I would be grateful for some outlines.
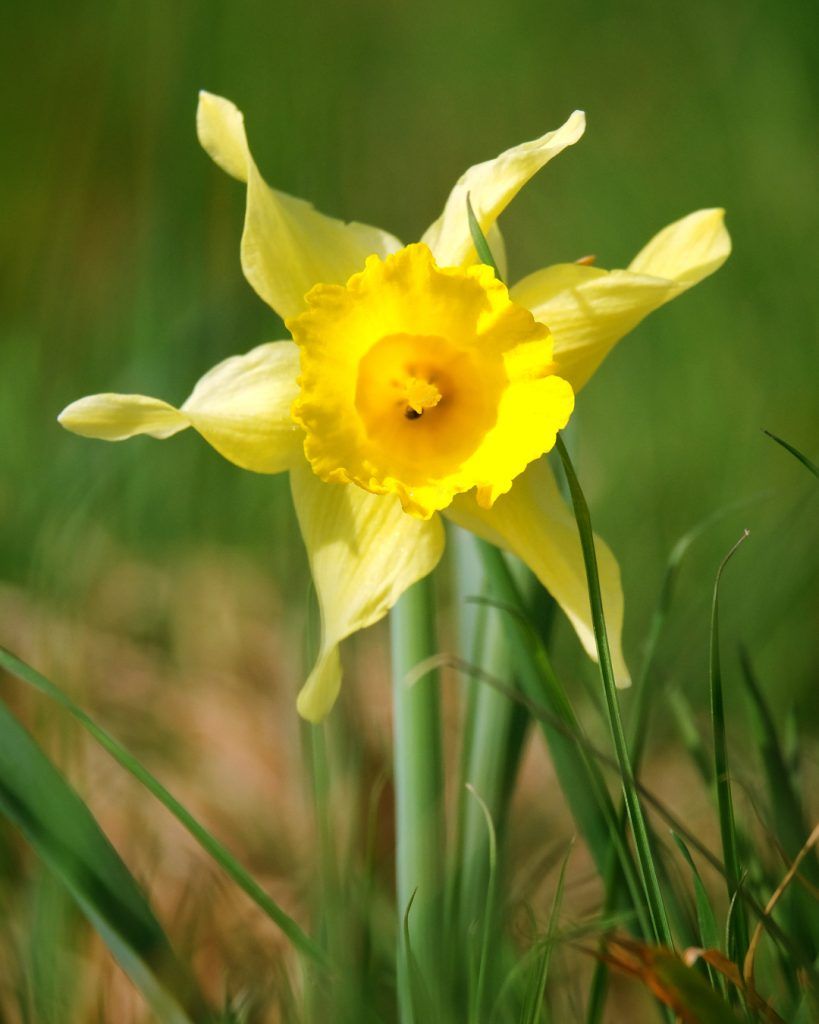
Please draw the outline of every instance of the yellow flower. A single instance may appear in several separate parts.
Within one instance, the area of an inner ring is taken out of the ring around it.
[[[305,202],[269,188],[260,175],[248,148],[242,113],[226,99],[202,92],[196,119],[200,142],[217,164],[248,187],[241,256],[245,276],[260,296],[284,319],[295,340],[270,342],[219,364],[202,378],[181,408],[146,396],[103,394],[74,401],[59,417],[64,427],[86,436],[118,441],[141,433],[164,439],[192,425],[223,456],[243,468],[263,473],[290,472],[292,493],[319,600],[323,632],[318,659],[298,698],[299,712],[314,722],[330,711],[341,682],[338,646],[345,637],[381,619],[406,589],[433,569],[443,552],[444,534],[440,514],[521,557],[561,605],[590,656],[596,656],[583,561],[574,521],[543,458],[572,412],[574,397],[618,340],[652,311],[715,271],[731,252],[721,210],[701,210],[663,229],[624,270],[607,271],[578,264],[560,264],[532,274],[508,290],[477,259],[465,214],[467,194],[503,270],[503,243],[495,221],[520,188],[548,161],[581,137],[586,123],[578,111],[559,129],[469,169],[455,185],[439,218],[416,245],[405,246],[382,229],[327,218]],[[620,644],[623,606],[618,567],[606,544],[597,540],[601,580],[618,682],[629,682]]]

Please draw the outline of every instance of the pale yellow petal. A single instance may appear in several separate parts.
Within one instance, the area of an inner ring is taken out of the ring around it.
[[[144,396],[107,394],[90,396],[73,403],[60,414],[59,421],[66,428],[80,435],[117,442],[143,433],[162,440],[192,425],[223,457],[243,468],[264,473],[278,473],[303,459],[302,432],[291,418],[290,409],[298,390],[296,382],[299,363],[298,349],[290,340],[260,345],[244,355],[232,357],[217,365],[200,380],[180,410],[165,402]]]
[[[243,182],[247,182],[248,166],[252,161],[247,143],[243,115],[231,101],[202,90],[199,94],[199,100],[196,117],[197,133],[200,144],[217,165],[233,177]]]
[[[537,139],[509,149],[496,158],[471,167],[460,178],[449,195],[442,214],[425,233],[422,239],[430,248],[440,266],[459,266],[476,261],[476,256],[469,229],[466,208],[466,199],[469,194],[473,209],[484,234],[488,235],[496,220],[519,191],[537,171],[566,148],[579,140],[585,129],[585,115],[576,110],[562,127]]]
[[[596,267],[562,263],[531,274],[509,290],[513,300],[530,309],[537,320],[550,326],[554,339],[554,352],[559,374],[570,382],[576,392],[583,387],[615,344],[653,311],[718,269],[730,254],[730,238],[724,226],[722,210],[702,210],[667,227],[651,240],[626,270],[605,271]]]
[[[302,457],[303,432],[293,420],[289,412],[298,393],[299,352],[291,340],[262,344],[244,355],[231,357],[216,366],[200,380],[181,409],[193,427],[223,456],[240,467],[261,473],[275,473],[285,470]]]
[[[726,261],[731,251],[731,240],[724,224],[724,210],[717,208],[697,211],[666,227],[653,237],[634,259],[628,269],[634,273],[673,280],[684,287],[690,287],[717,270]]]
[[[313,285],[343,283],[355,272],[362,269],[367,255],[386,255],[399,249],[401,244],[395,237],[380,229],[357,223],[347,223],[321,214],[309,203],[272,189],[264,182],[250,154],[241,112],[229,100],[202,92],[196,117],[199,141],[216,163],[234,177],[247,182],[247,203],[241,247],[242,268],[248,281],[257,292],[283,319],[298,314],[304,307],[304,296]]]
[[[568,616],[583,646],[592,658],[597,659],[597,649],[593,630],[584,563],[576,524],[572,512],[560,494],[556,481],[546,460],[541,458],[516,479],[510,491],[499,498],[491,509],[480,508],[473,494],[458,495],[445,514],[460,526],[513,553],[526,563]],[[600,538],[595,539],[608,636],[617,683],[621,686],[629,686],[630,679],[622,651],[623,598],[618,565],[607,545]]]
[[[298,697],[298,712],[310,721],[318,721],[328,713],[337,696],[341,678],[337,647],[345,637],[380,620],[408,587],[431,572],[441,557],[445,536],[438,516],[425,522],[404,513],[397,497],[370,494],[354,485],[326,483],[314,475],[305,461],[290,472],[293,498],[316,589],[321,616],[321,642],[317,661]]]
[[[164,439],[186,428],[189,424],[187,418],[174,407],[163,401],[143,395],[105,393],[84,397],[70,404],[58,415],[58,422],[68,430],[81,436],[111,441],[119,441],[143,434],[159,439]]]

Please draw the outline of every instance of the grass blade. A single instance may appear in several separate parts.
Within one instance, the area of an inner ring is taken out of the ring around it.
[[[30,919],[27,926],[28,937],[22,952],[24,959],[25,992],[24,1001],[29,1008],[24,1019],[32,1019],[39,1024],[59,1024],[76,1019],[79,983],[82,973],[80,966],[81,956],[67,952],[76,948],[78,918],[82,915],[66,888],[52,872],[43,866],[39,877],[35,880],[30,902]]]
[[[651,697],[656,696],[649,683],[658,647],[671,607],[682,563],[692,545],[715,524],[725,519],[727,515],[758,501],[760,496],[731,502],[706,516],[679,538],[670,551],[663,576],[656,605],[653,612],[644,648],[644,655],[638,678],[635,682],[631,702],[631,723],[629,747],[634,774],[638,775],[646,737]]]
[[[802,803],[795,789],[777,733],[772,714],[756,676],[747,651],[740,647],[740,661],[742,676],[749,698],[752,730],[755,746],[759,749],[767,782],[771,807],[774,815],[774,830],[789,859],[797,857],[808,831]],[[803,869],[811,872],[810,878],[815,884],[819,884],[819,877],[814,859],[810,857]]]
[[[186,810],[172,795],[130,752],[77,705],[59,688],[40,673],[0,646],[0,666],[20,680],[53,700],[67,710],[102,747],[166,807],[200,845],[226,873],[288,937],[295,947],[318,963],[327,966],[326,954],[305,934],[297,923],[279,907],[219,841]]]
[[[792,862],[799,854],[808,831],[804,809],[785,759],[771,712],[755,674],[747,651],[740,647],[740,662],[751,714],[751,732],[755,747],[759,750],[766,780],[773,821],[773,830],[787,860]],[[791,931],[803,947],[809,959],[813,960],[819,950],[819,920],[811,907],[805,904],[797,892],[786,894],[782,909],[789,919]],[[819,866],[814,852],[803,860],[800,872],[815,888],[819,888]]]
[[[489,245],[475,215],[471,202],[470,194],[467,194],[466,202],[469,227],[472,240],[479,258],[482,263],[492,268],[497,278],[501,281],[501,276]]]
[[[697,943],[700,947],[708,949],[719,949],[719,931],[715,915],[707,892],[703,883],[699,872],[683,839],[672,830],[671,834],[674,841],[690,869],[694,890],[698,935]],[[706,971],[713,988],[719,988],[723,996],[727,994],[722,976],[713,971],[711,967],[706,962]]]
[[[67,888],[121,966],[137,986],[158,1018],[168,1024],[189,1024],[213,1019],[186,968],[179,962],[143,894],[84,803],[13,716],[0,701],[0,811],[19,828],[38,855]]]
[[[488,871],[486,897],[484,909],[480,952],[477,977],[474,991],[470,990],[470,1010],[469,1019],[472,1024],[478,1024],[483,1018],[483,1005],[490,944],[494,921],[497,878],[497,838],[491,813],[485,801],[471,784],[467,784],[467,788],[478,804],[485,820],[488,844]]]
[[[767,430],[762,432],[790,453],[810,471],[815,477],[819,478],[819,467],[798,449],[788,442]]]
[[[737,964],[741,963],[748,946],[748,929],[745,908],[741,900],[735,899],[740,886],[741,874],[728,762],[722,677],[719,643],[719,587],[722,575],[728,562],[749,534],[746,529],[739,540],[729,551],[718,568],[713,592],[709,663],[714,751],[714,771],[726,883],[729,901],[735,901],[728,954]]]
[[[706,948],[719,948],[719,931],[712,906],[698,870],[687,847],[681,837],[672,831],[671,835],[673,839],[687,863],[690,869],[694,886],[697,921],[699,932],[699,944]]]
[[[547,931],[543,944],[543,948],[534,978],[534,984],[528,993],[521,1024],[538,1024],[545,994],[552,951],[557,937],[559,920],[565,885],[565,876],[570,856],[574,845],[572,840],[563,858],[551,907]]]
[[[619,830],[615,808],[601,774],[582,741],[581,729],[565,692],[554,674],[544,648],[535,633],[528,625],[525,605],[505,559],[499,550],[487,542],[479,541],[478,545],[492,593],[506,613],[504,618],[515,675],[532,713],[542,707],[544,713],[537,716],[543,730],[562,791],[580,831],[586,842],[600,874],[605,877],[612,847],[616,851],[624,885],[639,923],[639,930],[645,934],[649,927],[640,892],[640,882],[629,850]]]
[[[811,852],[819,840],[819,823],[813,830],[769,900],[764,910],[765,918],[770,917],[783,894],[796,876],[801,863]],[[759,920],[750,941],[743,968],[743,975],[746,983],[753,988],[754,978],[754,963],[756,951],[762,937],[764,922]]]
[[[646,824],[638,796],[621,719],[612,663],[607,636],[590,513],[565,445],[558,434],[556,445],[568,481],[583,552],[600,670],[615,750],[620,770],[624,799],[633,836],[647,906],[656,940],[666,946],[672,946],[672,939],[650,845]]]

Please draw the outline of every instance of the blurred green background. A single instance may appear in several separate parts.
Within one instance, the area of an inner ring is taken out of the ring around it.
[[[817,243],[817,9],[814,2],[576,2],[446,3],[165,0],[22,4],[5,8],[0,71],[0,102],[3,106],[0,373],[0,578],[42,603],[79,610],[113,557],[135,557],[165,565],[198,547],[243,553],[262,567],[273,587],[302,598],[305,568],[284,480],[246,474],[221,460],[192,431],[161,445],[146,439],[119,446],[91,443],[62,432],[54,417],[69,400],[96,391],[137,391],[179,402],[213,362],[281,335],[283,328],[242,279],[238,256],[244,190],[213,166],[195,141],[194,114],[199,87],[228,96],[245,112],[253,151],[268,181],[336,216],[382,225],[409,242],[437,215],[450,187],[464,168],[560,124],[576,106],[588,113],[588,135],[529,185],[503,218],[513,280],[541,266],[595,252],[602,267],[623,266],[659,228],[699,206],[726,206],[735,255],[715,277],[647,320],[611,357],[578,402],[573,439],[597,526],[621,560],[627,601],[626,652],[636,662],[668,552],[679,535],[718,508],[748,498],[703,537],[688,561],[665,649],[664,672],[697,693],[705,682],[707,605],[718,559],[746,525],[753,536],[732,568],[725,592],[725,642],[746,641],[778,706],[816,694],[816,481],[760,432],[767,427],[818,458]],[[16,646],[8,624],[0,621],[0,642]],[[564,659],[573,659],[574,644],[563,629]]]

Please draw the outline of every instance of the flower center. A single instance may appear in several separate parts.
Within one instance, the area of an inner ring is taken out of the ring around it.
[[[433,380],[420,379],[412,375],[405,384],[405,391],[407,407],[404,414],[407,419],[412,420],[420,418],[426,409],[431,409],[438,405],[443,397]]]
[[[359,361],[356,384],[355,407],[373,453],[379,453],[381,461],[390,465],[394,474],[411,483],[430,474],[444,473],[472,452],[495,420],[499,389],[499,376],[486,373],[468,350],[440,336],[402,333],[381,337]]]

